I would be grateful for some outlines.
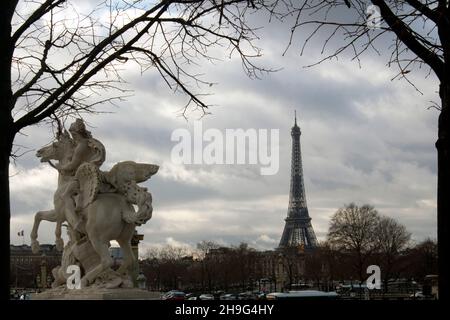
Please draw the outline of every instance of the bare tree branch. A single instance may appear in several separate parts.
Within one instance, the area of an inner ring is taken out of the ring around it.
[[[429,50],[422,44],[421,44],[413,34],[410,28],[394,14],[386,3],[382,0],[372,0],[372,3],[380,7],[381,13],[382,16],[387,23],[400,40],[420,58],[433,69],[439,79],[443,79],[443,61],[433,52]]]
[[[247,10],[265,10],[270,17],[282,17],[275,9],[278,4],[288,5],[289,1],[283,0],[268,1],[264,0],[251,1],[245,0],[165,0],[153,4],[141,0],[132,2],[122,1],[104,1],[87,14],[81,14],[68,2],[62,7],[63,1],[47,0],[28,15],[20,15],[21,24],[13,35],[16,45],[13,61],[15,74],[13,101],[17,118],[14,125],[16,131],[45,119],[54,114],[89,112],[96,103],[89,99],[100,95],[101,90],[107,89],[119,91],[125,81],[121,76],[124,64],[133,62],[139,65],[142,72],[155,67],[172,90],[179,90],[188,96],[189,101],[184,110],[191,105],[205,111],[207,105],[201,98],[202,94],[193,91],[188,83],[192,81],[198,85],[211,83],[202,79],[202,75],[191,72],[189,66],[200,65],[199,60],[214,61],[218,59],[210,54],[211,48],[220,47],[231,55],[237,54],[241,59],[243,68],[249,77],[258,77],[261,73],[275,71],[256,65],[253,60],[261,55],[260,50],[252,43],[257,38],[254,27],[248,25],[245,17]],[[107,9],[109,22],[102,18]],[[112,102],[112,98],[99,100]]]
[[[427,4],[423,4],[421,1],[417,0],[407,0],[405,1],[417,10],[422,14],[436,23],[438,23],[439,19],[439,13],[433,9],[430,8]]]
[[[38,9],[34,11],[28,19],[13,33],[12,38],[12,45],[14,45],[17,41],[27,29],[49,12],[54,8],[65,2],[67,0],[46,0]]]

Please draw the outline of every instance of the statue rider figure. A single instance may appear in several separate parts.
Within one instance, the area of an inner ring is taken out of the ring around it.
[[[67,220],[73,228],[75,230],[81,233],[85,233],[83,220],[78,212],[82,210],[82,206],[83,200],[79,182],[76,176],[77,171],[81,164],[88,162],[95,165],[97,169],[101,166],[105,159],[105,148],[101,142],[93,138],[90,132],[86,128],[82,119],[76,119],[76,121],[70,125],[69,131],[75,144],[74,151],[70,162],[57,168],[61,172],[66,175],[72,176],[73,178],[67,185],[62,195],[64,201],[66,218]]]

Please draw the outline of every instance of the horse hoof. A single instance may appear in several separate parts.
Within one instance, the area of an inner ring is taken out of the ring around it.
[[[33,254],[38,254],[40,250],[40,246],[38,241],[32,241],[31,246]]]
[[[56,243],[56,249],[59,251],[63,251],[64,247],[64,240],[61,238],[57,239],[56,239],[55,245]]]

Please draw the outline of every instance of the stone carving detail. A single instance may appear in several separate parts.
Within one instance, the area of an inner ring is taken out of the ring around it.
[[[146,188],[138,185],[157,173],[160,166],[130,161],[118,162],[109,172],[99,170],[105,159],[105,148],[101,142],[93,138],[81,119],[77,119],[70,127],[69,132],[65,130],[58,133],[55,141],[37,151],[37,157],[43,162],[47,162],[58,171],[58,186],[54,196],[54,208],[50,210],[40,211],[35,214],[34,223],[31,235],[32,252],[39,252],[38,231],[39,225],[42,220],[56,223],[55,233],[57,250],[63,250],[61,265],[52,270],[55,280],[51,287],[55,288],[64,287],[69,276],[66,272],[68,265],[78,264],[82,271],[81,284],[83,288],[102,289],[129,288],[133,285],[130,277],[135,261],[131,247],[131,240],[136,226],[144,224],[152,217],[152,195]],[[122,250],[124,258],[122,265],[115,271],[111,269],[113,262],[109,252],[110,240],[117,240]],[[61,234],[62,225],[66,221],[69,240],[65,247]]]

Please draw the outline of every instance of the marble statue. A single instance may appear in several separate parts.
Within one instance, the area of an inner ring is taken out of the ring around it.
[[[114,165],[111,170],[105,172],[99,169],[105,160],[105,148],[101,142],[92,136],[81,119],[77,119],[68,130],[59,131],[55,141],[37,151],[37,156],[42,162],[46,162],[58,171],[58,186],[53,198],[54,208],[50,210],[40,211],[35,214],[34,223],[31,235],[32,252],[39,252],[38,231],[41,220],[56,222],[55,232],[57,249],[63,251],[61,265],[51,271],[55,279],[52,288],[64,287],[68,278],[67,269],[69,265],[78,265],[82,271],[81,288],[129,288],[133,286],[130,275],[134,267],[135,260],[130,243],[136,226],[144,224],[152,217],[152,195],[146,188],[138,185],[157,173],[159,166],[152,164],[138,163],[131,161],[120,162]],[[113,262],[109,250],[110,240],[116,240],[122,249],[124,259],[118,271],[111,268]],[[67,223],[67,228],[69,240],[65,245],[61,235],[63,223]]]

